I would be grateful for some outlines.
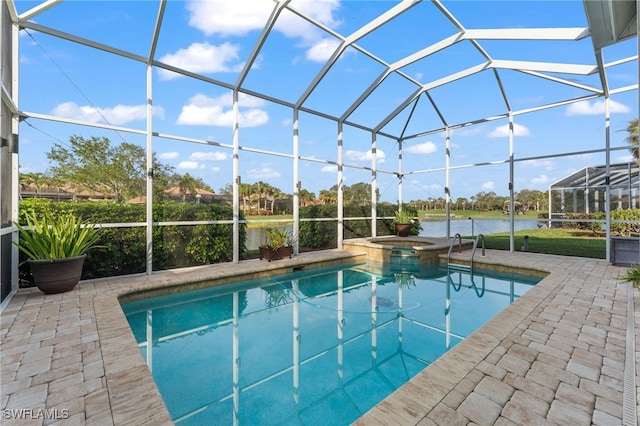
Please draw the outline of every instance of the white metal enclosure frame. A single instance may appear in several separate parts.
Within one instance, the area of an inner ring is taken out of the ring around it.
[[[272,9],[233,83],[215,79],[206,74],[160,61],[157,47],[167,16],[167,0],[158,0],[153,30],[149,35],[148,53],[144,55],[39,23],[37,19],[50,10],[62,5],[62,0],[49,0],[19,14],[14,0],[3,2],[2,24],[11,23],[11,37],[2,39],[2,123],[3,151],[15,146],[14,163],[3,161],[2,168],[12,168],[12,193],[0,193],[0,205],[11,206],[2,219],[2,235],[16,235],[11,223],[17,216],[17,162],[19,121],[34,119],[139,135],[146,139],[147,163],[147,219],[145,223],[127,225],[146,227],[147,249],[147,273],[152,272],[152,195],[153,179],[152,156],[155,138],[224,148],[232,152],[233,173],[229,180],[233,186],[233,262],[239,262],[240,165],[242,152],[283,157],[291,159],[294,232],[299,230],[300,161],[336,166],[338,193],[338,246],[342,244],[344,169],[363,170],[371,175],[372,206],[371,215],[372,233],[376,234],[376,191],[380,174],[398,178],[398,203],[403,203],[403,177],[441,171],[445,173],[444,193],[448,213],[451,201],[450,172],[458,168],[475,167],[485,163],[450,166],[450,151],[452,132],[474,125],[503,119],[508,121],[508,157],[490,163],[509,165],[509,175],[506,179],[512,207],[514,202],[516,164],[543,158],[547,155],[517,157],[514,143],[516,119],[521,116],[582,101],[603,98],[606,106],[604,144],[600,149],[552,155],[563,156],[590,153],[605,153],[608,174],[610,152],[615,149],[610,146],[610,96],[638,90],[638,83],[612,88],[607,70],[621,64],[637,62],[638,52],[630,52],[627,57],[607,63],[603,56],[603,48],[637,36],[636,3],[605,0],[583,1],[588,26],[556,28],[466,28],[444,2],[413,0],[391,2],[389,9],[350,32],[342,33],[316,17],[306,13],[303,2],[294,0],[274,0]],[[145,69],[147,108],[145,129],[71,119],[39,111],[27,111],[20,107],[18,92],[20,54],[18,30],[57,38],[144,65]],[[165,70],[202,83],[231,91],[233,99],[233,122],[231,144],[183,135],[173,135],[158,131],[154,116],[154,70]],[[307,85],[290,100],[252,89],[249,81],[271,35],[285,14],[297,17],[337,42],[333,50]],[[450,24],[453,33],[399,58],[382,58],[361,46],[368,38],[405,14],[420,13],[426,3]],[[291,153],[245,146],[241,142],[241,98],[245,94],[291,109]],[[340,61],[354,52],[365,57],[382,69],[353,102],[337,113],[314,109],[312,97],[326,88],[323,84]],[[472,119],[460,120],[449,116],[437,99],[436,92],[457,82],[480,75],[491,80],[497,89],[502,104],[500,113],[487,116],[482,112]],[[514,60],[491,56],[485,44],[503,41],[529,41],[542,40],[576,43],[590,39],[593,54],[591,63],[544,62],[537,60]],[[514,108],[512,96],[504,82],[505,74],[513,72],[576,90],[581,95],[520,109]],[[300,155],[299,118],[300,112],[320,117],[335,126],[336,160]],[[402,145],[425,135],[444,134],[447,148],[440,167],[408,170],[403,164]],[[467,46],[482,60],[466,68],[421,81],[407,71],[410,67],[461,46]],[[358,116],[359,107],[376,97],[390,79],[400,79],[412,88],[408,95],[401,94],[401,100],[388,101],[386,112],[374,124],[361,122]],[[349,148],[350,141],[344,138],[344,125],[370,134],[371,165],[363,166],[344,162],[344,150]],[[379,138],[387,138],[398,143],[397,169],[381,169],[376,156]],[[437,117],[438,123],[416,128],[417,110],[425,106]],[[12,289],[16,288],[16,253],[2,253],[10,259],[12,274]],[[514,215],[513,208],[510,213],[511,225],[511,250],[514,250],[513,225]],[[5,81],[9,69],[13,70],[12,81]],[[11,129],[7,129],[7,117],[11,116]],[[607,245],[610,234],[607,225]],[[585,78],[587,83],[575,80]]]

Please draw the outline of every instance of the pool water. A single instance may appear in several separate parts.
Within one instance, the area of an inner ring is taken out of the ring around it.
[[[453,271],[433,265],[422,265],[419,270],[391,272],[383,266],[349,264],[345,267],[313,269],[230,285],[151,298],[123,304],[123,310],[174,422],[180,425],[220,424],[265,425],[275,424],[336,425],[350,424],[532,287],[540,278],[484,271]]]

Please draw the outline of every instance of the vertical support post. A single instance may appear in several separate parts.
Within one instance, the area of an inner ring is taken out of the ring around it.
[[[515,210],[514,177],[514,120],[512,111],[509,111],[509,187],[510,207],[509,211],[510,223],[510,235],[509,239],[510,243],[510,252],[515,252],[515,236],[514,238],[515,229],[514,222],[515,218],[514,214]]]
[[[293,235],[298,235],[299,231],[299,195],[301,187],[301,183],[299,177],[299,112],[298,108],[294,108],[293,111],[293,188]],[[295,237],[293,251],[294,249],[294,255],[297,255],[299,249],[298,238]]]
[[[402,189],[403,177],[402,158],[403,140],[398,138],[398,175],[397,173],[398,179],[398,206],[400,210],[402,208],[403,200],[403,193]]]
[[[450,208],[450,155],[451,157],[450,148],[450,130],[448,125],[445,130],[445,193],[446,225],[446,237],[447,239],[451,237]]]
[[[239,167],[239,118],[238,91],[234,89],[233,94],[233,167],[233,224],[232,228],[233,238],[233,263],[239,263],[240,246],[239,237],[239,195],[241,180],[240,182]]]
[[[20,149],[19,144],[19,117],[18,113],[12,113],[11,126],[11,140],[10,144],[11,160],[11,188],[10,192],[11,196],[11,217],[12,221],[17,221],[19,213],[19,153]],[[14,104],[19,107],[19,46],[19,26],[15,23],[12,24],[11,35],[12,55],[10,65],[12,69],[11,94]],[[12,243],[11,252],[11,293],[17,292],[19,286],[19,249]],[[12,232],[12,241],[17,243],[19,238],[17,232]],[[6,298],[4,302],[10,299]]]
[[[147,171],[146,182],[146,271],[147,275],[151,275],[153,268],[153,179],[154,175],[153,166],[153,124],[152,120],[153,114],[153,86],[152,84],[153,68],[151,63],[147,63],[146,72],[146,86],[147,94],[146,117],[146,167]]]
[[[372,170],[371,185],[371,237],[377,237],[377,199],[376,195],[377,183],[377,156],[376,152],[377,146],[377,141],[375,132],[372,132],[371,153],[371,166]]]
[[[606,149],[605,156],[606,160],[605,165],[605,174],[606,178],[605,185],[605,230],[606,236],[605,251],[606,249],[605,257],[608,262],[610,262],[611,242],[611,227],[610,184],[610,98],[608,94],[605,97],[605,131]]]
[[[338,187],[337,200],[337,214],[338,218],[337,229],[337,244],[339,249],[343,249],[344,231],[344,223],[343,200],[343,185],[344,181],[343,170],[343,121],[338,121],[337,161],[338,165],[337,182]]]

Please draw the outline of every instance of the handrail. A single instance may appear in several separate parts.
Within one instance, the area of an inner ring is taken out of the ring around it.
[[[459,253],[463,252],[462,251],[462,243],[461,234],[457,232],[454,236],[453,240],[451,241],[450,246],[448,252],[447,262],[447,266],[449,266],[451,253],[455,244],[456,238],[458,238],[459,244]]]
[[[485,243],[484,234],[479,234],[476,238],[473,245],[473,248],[471,256],[470,265],[471,272],[473,272],[473,261],[475,253],[476,250],[479,242],[481,241],[482,243],[482,257],[485,257]]]
[[[477,286],[475,282],[473,273],[471,272],[470,276],[471,284],[472,288],[473,287],[477,297],[481,298],[484,295],[486,286],[485,281],[486,276],[482,276],[482,287],[481,291]]]

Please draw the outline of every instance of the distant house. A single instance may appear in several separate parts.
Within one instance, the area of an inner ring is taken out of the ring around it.
[[[66,185],[61,186],[49,185],[41,185],[37,187],[33,184],[20,186],[19,195],[21,199],[34,198],[39,198],[48,199],[54,201],[103,201],[107,200],[111,201],[115,199],[114,194],[107,194],[97,190],[91,190],[76,188]]]
[[[183,195],[178,186],[175,186],[164,191],[168,198],[174,201],[180,202],[199,203],[209,204],[214,203],[229,205],[232,205],[232,195],[219,195],[201,188],[196,188],[193,196],[189,190]],[[142,204],[146,203],[147,197],[143,195],[127,200],[126,203],[133,204]]]

